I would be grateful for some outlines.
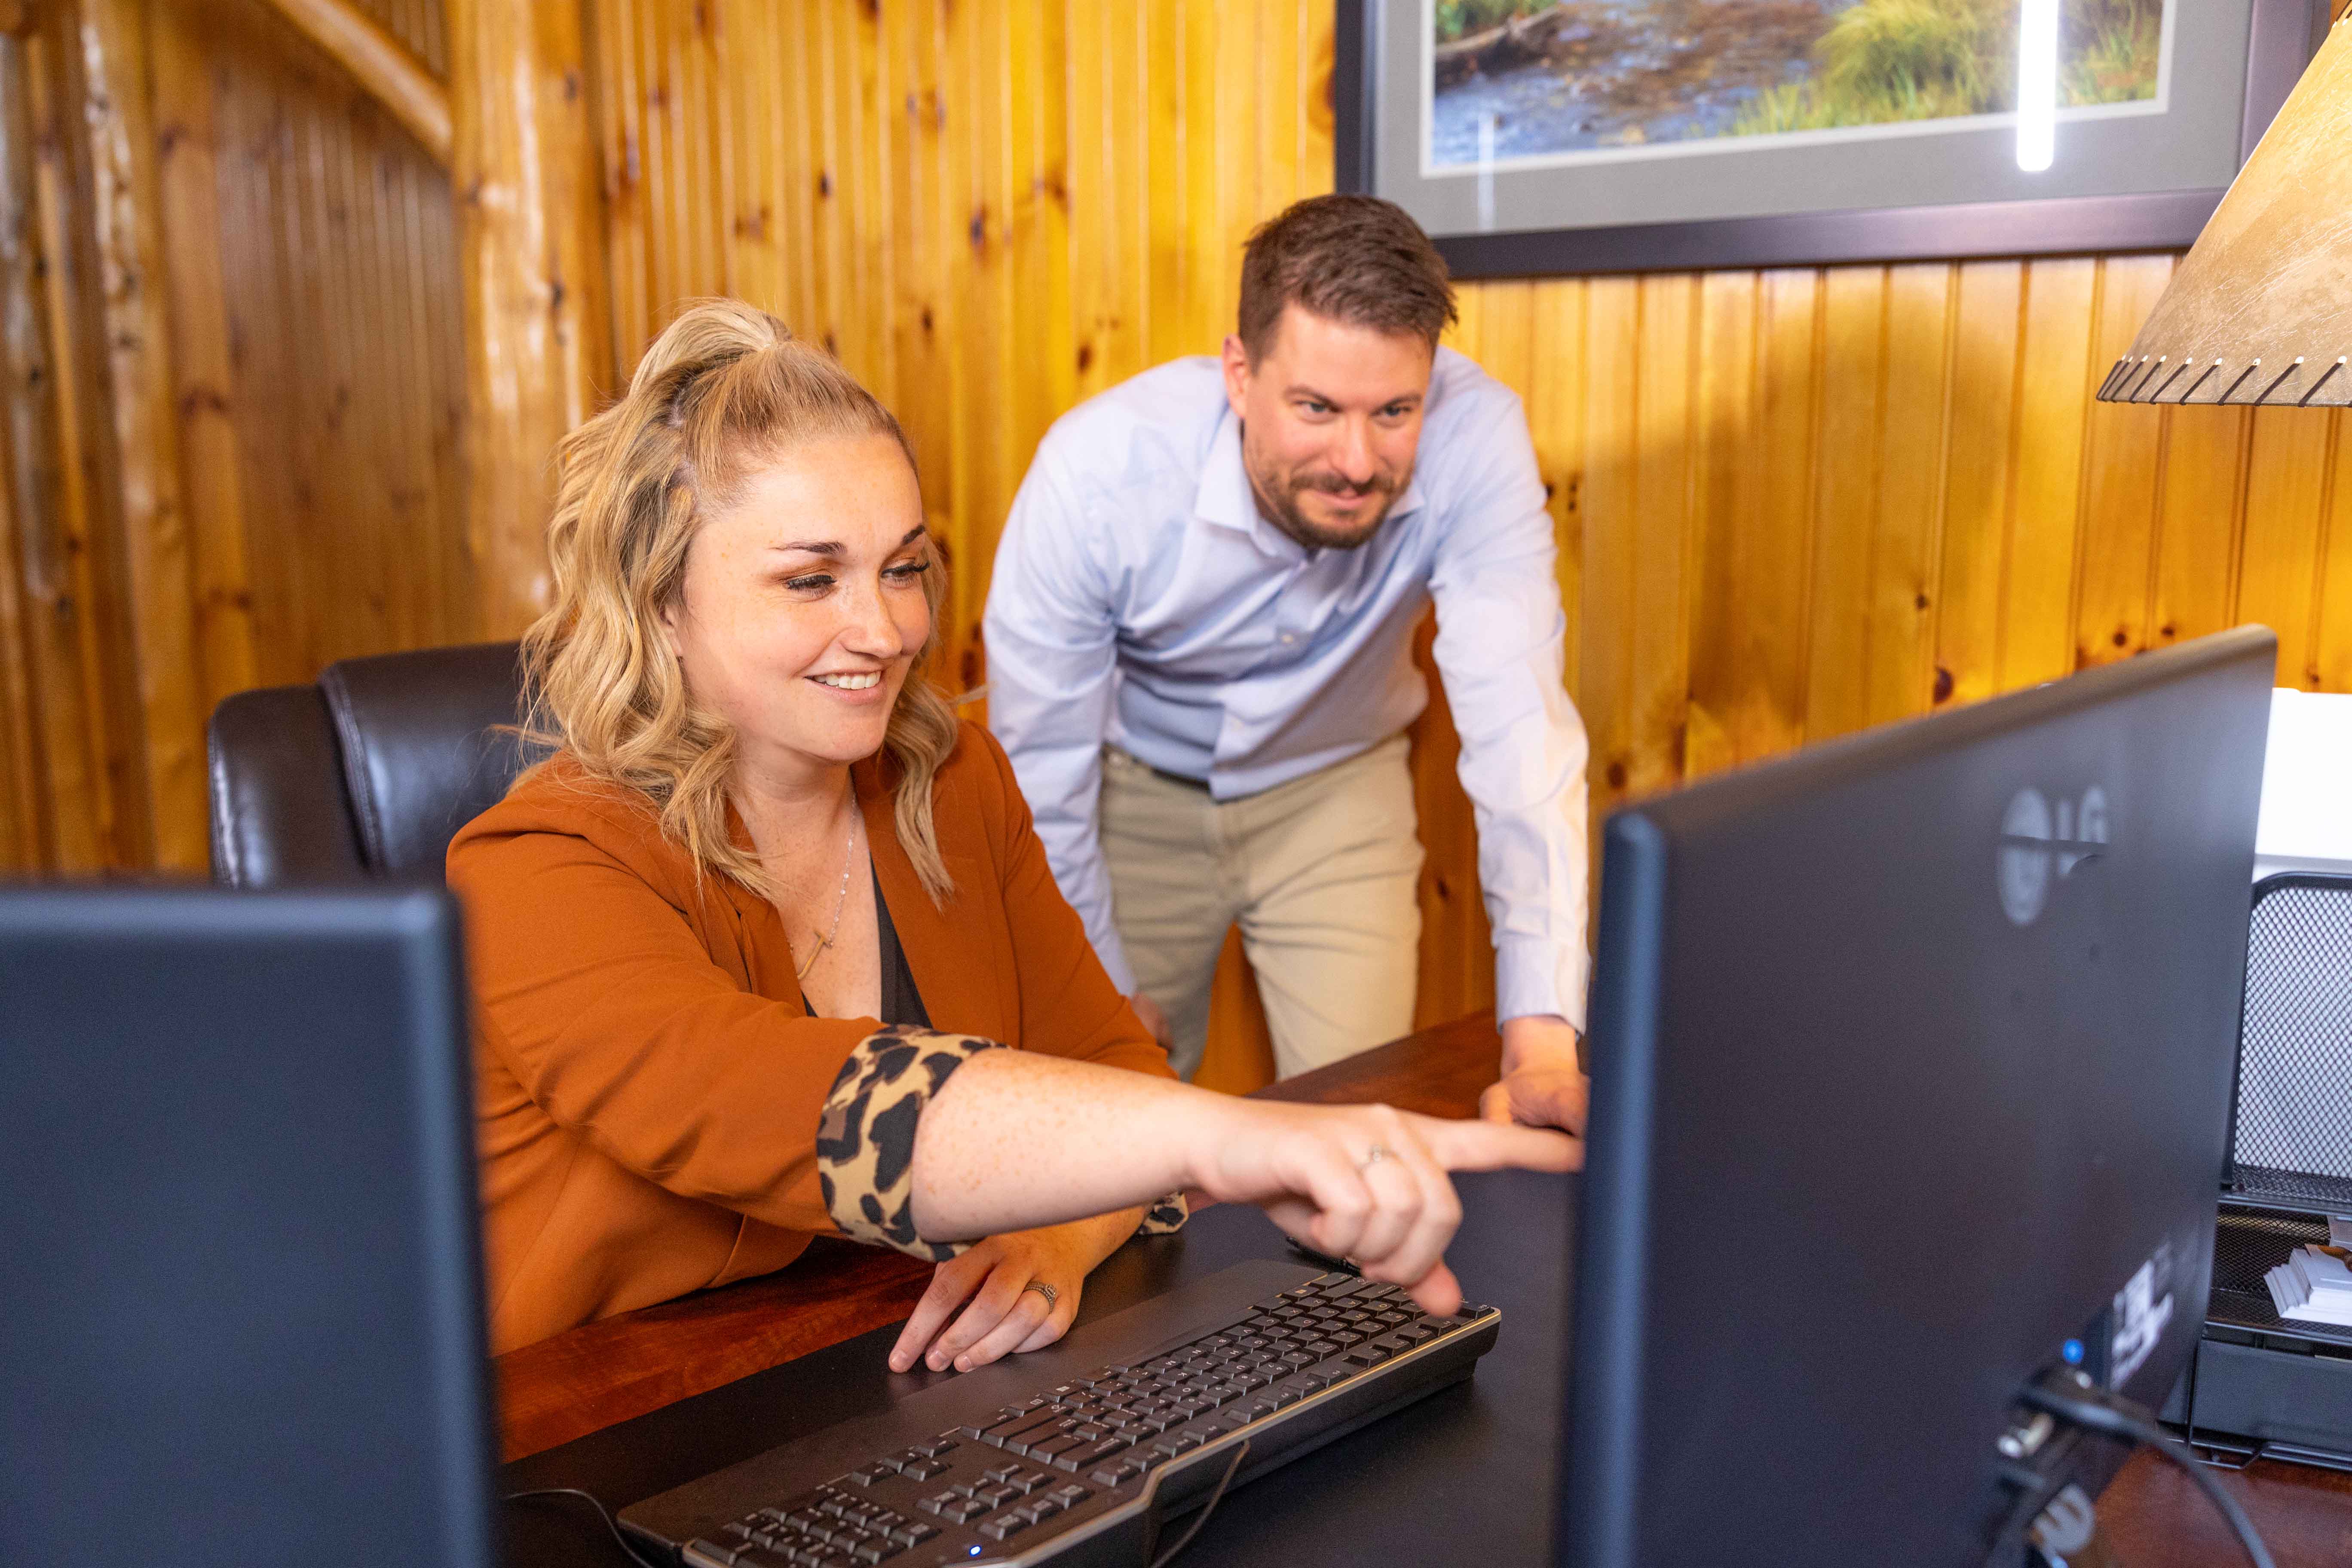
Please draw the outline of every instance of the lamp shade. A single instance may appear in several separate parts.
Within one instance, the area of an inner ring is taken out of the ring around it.
[[[2170,281],[2127,354],[2112,367],[2097,395],[2105,402],[2352,405],[2352,12],[2338,21]]]

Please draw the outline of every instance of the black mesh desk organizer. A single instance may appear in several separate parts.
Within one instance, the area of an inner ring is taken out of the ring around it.
[[[2264,879],[2254,888],[2238,1069],[2232,1105],[2231,1163],[2221,1193],[2212,1289],[2206,1330],[2191,1371],[2165,1413],[2200,1444],[2223,1452],[2291,1459],[2352,1470],[2352,1329],[2279,1318],[2263,1278],[2305,1243],[2327,1241],[2329,1215],[2352,1216],[2352,875],[2287,873]]]

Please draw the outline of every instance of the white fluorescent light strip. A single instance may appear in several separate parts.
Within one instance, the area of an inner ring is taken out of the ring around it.
[[[2017,160],[2020,169],[2032,174],[2048,170],[2054,161],[2054,137],[2058,89],[2060,0],[2021,0],[2020,23]]]

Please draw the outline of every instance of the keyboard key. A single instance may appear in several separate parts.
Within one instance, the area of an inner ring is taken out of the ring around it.
[[[1126,1450],[1132,1445],[1132,1439],[1122,1436],[1110,1436],[1073,1454],[1072,1458],[1083,1468],[1100,1462]]]
[[[979,1533],[992,1540],[1002,1541],[1029,1527],[1034,1521],[1015,1512],[1007,1512],[996,1515],[981,1522],[977,1527]]]
[[[1298,1387],[1305,1393],[1310,1394],[1319,1392],[1331,1385],[1334,1379],[1326,1373],[1318,1372],[1304,1374],[1298,1381]]]
[[[737,1553],[732,1548],[707,1539],[696,1539],[689,1543],[690,1549],[716,1562],[725,1564],[734,1564],[737,1561]]]
[[[1388,1352],[1373,1345],[1368,1344],[1358,1349],[1349,1352],[1345,1358],[1346,1362],[1360,1367],[1368,1368],[1378,1364],[1388,1358]]]
[[[896,1473],[894,1468],[884,1462],[878,1461],[852,1471],[848,1479],[862,1486],[869,1486],[887,1476]]]
[[[905,1467],[902,1472],[908,1479],[919,1482],[929,1480],[939,1476],[949,1473],[952,1467],[946,1461],[935,1459],[918,1460]]]
[[[997,1483],[975,1489],[972,1495],[974,1500],[983,1502],[991,1506],[1000,1506],[1021,1494],[1016,1488],[1002,1483]]]
[[[1022,1413],[1016,1410],[1007,1410],[984,1420],[956,1428],[962,1437],[994,1443],[1000,1441],[1002,1433],[1008,1430],[1021,1419]]]
[[[891,1538],[905,1546],[918,1545],[939,1535],[940,1531],[934,1527],[918,1522],[911,1522],[889,1531]]]
[[[1064,1504],[1050,1496],[1034,1499],[1022,1509],[1034,1521],[1039,1522],[1064,1510]]]
[[[1002,1433],[1002,1445],[1013,1451],[1018,1451],[1014,1445],[1031,1440],[1033,1435],[1040,1439],[1058,1430],[1065,1430],[1074,1423],[1059,1410],[1048,1409],[1026,1420],[1007,1428]]]

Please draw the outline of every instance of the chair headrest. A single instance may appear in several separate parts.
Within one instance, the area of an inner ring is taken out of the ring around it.
[[[520,721],[521,679],[517,645],[510,642],[422,650],[338,661],[324,669],[318,683],[336,728],[343,772],[366,865],[380,877],[440,879],[449,842],[460,827],[500,799],[530,757],[511,728]]]

